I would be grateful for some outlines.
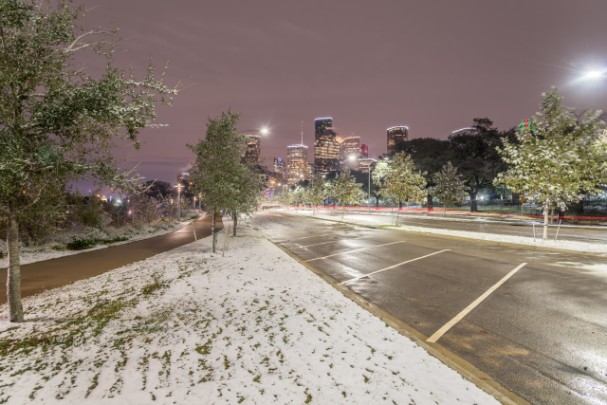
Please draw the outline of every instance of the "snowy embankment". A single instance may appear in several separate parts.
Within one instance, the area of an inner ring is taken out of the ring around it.
[[[242,226],[242,236],[229,239],[229,249],[224,256],[209,253],[210,237],[114,271],[24,300],[27,321],[19,325],[6,323],[6,306],[1,307],[4,320],[0,327],[0,380],[0,402],[9,404],[72,403],[116,404],[181,403],[308,403],[491,404],[497,401],[375,317],[358,306],[248,227]]]
[[[599,242],[595,243],[581,242],[566,240],[556,240],[552,239],[546,240],[541,240],[541,226],[537,227],[537,238],[529,237],[453,230],[427,227],[423,227],[406,225],[407,218],[415,216],[401,216],[401,222],[398,226],[394,225],[394,217],[383,215],[372,215],[357,213],[346,213],[343,217],[340,215],[328,215],[317,212],[313,215],[311,211],[298,210],[300,211],[287,211],[291,214],[303,215],[325,220],[345,222],[355,224],[387,227],[391,227],[398,230],[439,235],[519,245],[531,247],[536,247],[583,253],[592,253],[607,254],[607,244]],[[434,220],[442,221],[442,218],[431,218]]]
[[[105,248],[165,234],[177,230],[189,222],[163,222],[157,224],[132,227],[114,228],[109,228],[104,232],[98,230],[94,228],[87,228],[84,232],[74,233],[68,232],[56,235],[53,241],[41,245],[29,246],[21,246],[20,253],[20,263],[22,265],[76,254],[88,251]],[[65,244],[75,238],[90,239],[100,239],[113,238],[120,237],[129,238],[126,241],[114,242],[110,244],[99,244],[89,249],[77,250],[69,250],[65,248]],[[4,268],[8,267],[8,256],[6,253],[7,248],[5,240],[0,240],[0,250],[3,254],[0,258],[0,268]]]

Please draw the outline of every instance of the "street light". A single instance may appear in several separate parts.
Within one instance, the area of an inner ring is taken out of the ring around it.
[[[173,187],[177,188],[178,195],[177,196],[177,220],[180,221],[181,215],[180,203],[180,199],[181,189],[184,188],[183,184],[180,183]]]

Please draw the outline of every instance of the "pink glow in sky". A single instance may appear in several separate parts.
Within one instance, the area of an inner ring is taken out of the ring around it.
[[[241,114],[241,130],[269,127],[272,133],[262,141],[262,154],[269,165],[274,156],[286,156],[286,145],[300,142],[300,122],[304,121],[304,143],[313,145],[313,119],[318,116],[332,116],[339,135],[359,134],[373,157],[386,151],[385,128],[403,123],[410,127],[410,137],[446,138],[452,130],[471,125],[473,117],[489,117],[501,129],[508,129],[537,111],[541,94],[555,84],[565,98],[565,104],[580,109],[607,109],[607,83],[574,80],[587,69],[607,65],[606,26],[607,0],[516,0],[502,1],[470,0],[448,1],[267,0],[247,1],[86,0],[82,2],[88,10],[84,26],[119,27],[122,36],[116,61],[143,73],[150,57],[159,68],[168,62],[168,84],[181,82],[182,90],[171,109],[161,108],[158,120],[169,127],[142,131],[143,149],[123,154],[126,168],[140,162],[139,170],[144,177],[174,181],[178,171],[187,167],[194,157],[184,144],[193,143],[204,136],[206,119],[229,108]]]

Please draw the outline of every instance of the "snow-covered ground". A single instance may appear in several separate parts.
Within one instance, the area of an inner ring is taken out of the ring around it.
[[[20,263],[27,264],[80,253],[88,251],[106,248],[110,246],[114,246],[160,235],[175,231],[189,222],[173,222],[171,223],[160,223],[152,225],[144,225],[137,227],[128,227],[120,228],[110,231],[109,235],[95,229],[90,229],[84,232],[84,234],[66,233],[56,236],[54,241],[42,245],[30,246],[21,246]],[[68,250],[64,248],[64,244],[71,241],[72,237],[91,238],[97,237],[102,238],[115,237],[117,236],[128,237],[128,240],[109,244],[99,244],[92,248],[83,250]],[[0,268],[4,268],[8,266],[8,258],[6,253],[7,249],[5,240],[0,240],[0,251],[4,252],[0,260]]]
[[[314,215],[315,218],[346,222],[354,224],[381,226],[391,226],[395,229],[406,231],[472,239],[537,247],[579,252],[582,253],[592,253],[607,254],[607,244],[603,243],[593,243],[564,240],[556,240],[552,239],[546,240],[541,239],[542,228],[538,225],[536,229],[538,237],[534,239],[532,236],[528,237],[497,234],[463,231],[425,227],[421,227],[406,225],[407,218],[414,218],[410,215],[400,217],[402,222],[399,226],[394,226],[394,216],[384,215],[370,215],[362,213],[350,213],[346,212],[344,216],[338,215],[329,215],[321,211],[317,211],[313,214],[311,210],[302,210],[294,211],[290,210],[289,213],[299,215],[310,216]],[[441,218],[431,218],[434,220],[444,220]]]
[[[6,306],[1,307],[0,334],[0,403],[17,404],[57,403],[72,404],[272,403],[425,404],[493,404],[497,401],[330,286],[246,225],[242,225],[241,236],[230,238],[225,256],[210,253],[210,237],[123,268],[24,300],[27,322],[17,325],[6,322]]]

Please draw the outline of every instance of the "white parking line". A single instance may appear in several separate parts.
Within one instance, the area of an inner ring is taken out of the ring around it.
[[[360,248],[348,251],[333,254],[326,256],[316,258],[307,260],[305,260],[309,262],[312,261],[321,260],[343,254],[351,253],[369,249],[385,246],[397,244],[401,243],[405,243],[405,241],[397,241],[399,242],[394,242],[383,244],[367,247]]]
[[[431,336],[426,341],[430,343],[434,343],[440,339],[443,335],[470,312],[474,309],[491,294],[496,290],[517,272],[528,263],[522,263],[505,276],[498,282],[491,287],[483,294],[437,331]]]
[[[408,263],[414,262],[422,259],[442,253],[451,250],[449,249],[446,249],[439,251],[426,255],[399,263],[373,272],[368,274],[362,275],[339,283],[341,286],[349,282],[363,278],[379,273],[393,269]]]

